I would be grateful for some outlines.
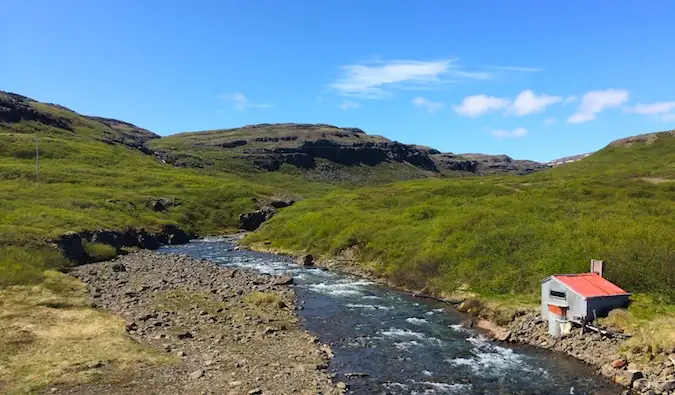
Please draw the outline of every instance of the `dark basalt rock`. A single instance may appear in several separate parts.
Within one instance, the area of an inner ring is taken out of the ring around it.
[[[68,233],[52,241],[53,244],[62,251],[65,257],[77,263],[86,263],[91,261],[83,246],[83,242],[101,243],[114,247],[119,255],[124,247],[133,247],[145,249],[156,249],[163,245],[173,245],[187,243],[191,237],[176,225],[165,225],[161,231],[152,233],[142,229],[138,229],[130,228],[122,231],[116,230],[101,230],[87,231],[76,233]]]
[[[396,142],[365,142],[341,143],[329,140],[322,139],[314,141],[306,141],[296,148],[253,149],[244,151],[243,159],[252,158],[254,166],[267,171],[276,171],[284,164],[288,164],[305,169],[312,169],[317,166],[316,162],[317,158],[325,159],[335,163],[348,166],[361,165],[375,166],[385,162],[407,162],[422,169],[434,172],[438,172],[434,161],[425,153],[410,146]]]
[[[262,223],[272,218],[275,213],[275,209],[272,207],[257,210],[252,212],[241,214],[239,218],[240,228],[245,230],[252,231],[258,229]]]
[[[58,128],[73,131],[73,129],[67,119],[51,115],[37,110],[29,104],[36,102],[29,98],[16,94],[0,91],[0,92],[7,96],[0,96],[0,122],[11,123],[16,123],[23,120],[28,121],[34,121]]]

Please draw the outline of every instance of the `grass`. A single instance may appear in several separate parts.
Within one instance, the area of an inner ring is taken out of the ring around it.
[[[92,262],[99,262],[109,260],[113,258],[117,255],[117,251],[115,247],[106,244],[100,243],[85,242],[83,242],[83,247],[85,252]]]
[[[675,178],[675,137],[664,136],[651,145],[634,143],[632,147],[610,147],[577,163],[522,177],[509,176],[455,180],[420,180],[332,193],[320,198],[305,200],[285,210],[268,222],[260,231],[246,239],[245,244],[269,240],[276,249],[310,252],[316,255],[333,256],[357,246],[362,265],[398,284],[414,289],[428,288],[434,292],[450,294],[463,284],[468,285],[470,291],[485,295],[538,295],[540,280],[553,273],[586,272],[591,258],[607,261],[607,278],[633,292],[664,295],[671,303],[675,296],[675,231],[675,185],[668,183],[655,184],[643,181],[641,177]]]
[[[247,295],[243,299],[245,303],[258,306],[276,306],[281,307],[286,306],[282,299],[279,295],[274,293],[268,292],[255,291]]]
[[[100,369],[93,367],[100,363],[121,372],[131,369],[139,363],[166,363],[172,360],[161,353],[147,349],[135,342],[126,334],[123,321],[102,312],[89,308],[85,296],[86,287],[76,279],[54,271],[47,271],[43,282],[39,285],[6,287],[0,291],[0,388],[5,394],[21,394],[39,392],[49,385],[57,383],[75,384],[94,379],[101,374]]]
[[[617,309],[610,312],[609,316],[600,320],[601,324],[618,331],[633,335],[624,346],[624,348],[656,354],[664,350],[672,352],[675,347],[675,332],[671,329],[675,327],[675,305],[666,300],[653,295],[645,294],[634,294],[631,298],[632,302],[627,309]]]
[[[30,249],[14,246],[0,246],[0,289],[11,285],[20,284],[38,284],[45,280],[45,271],[51,269],[61,269],[67,267],[70,263],[57,251],[48,247],[34,248]]]

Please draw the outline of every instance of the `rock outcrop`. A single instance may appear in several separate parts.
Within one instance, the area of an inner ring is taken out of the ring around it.
[[[143,229],[130,228],[125,230],[99,230],[69,233],[61,236],[51,242],[62,251],[65,257],[76,263],[86,263],[90,261],[90,257],[87,254],[83,242],[100,243],[114,247],[119,255],[123,248],[134,247],[144,249],[156,249],[163,245],[173,245],[187,243],[192,237],[175,225],[164,225],[160,231],[154,232],[150,232]]]
[[[259,228],[263,223],[271,218],[275,215],[277,209],[285,208],[294,204],[296,200],[290,199],[282,199],[278,198],[264,201],[259,201],[254,198],[253,200],[260,209],[251,212],[240,214],[239,219],[239,228],[248,231],[253,231]]]
[[[264,208],[247,213],[244,213],[239,216],[240,229],[251,231],[258,229],[263,223],[273,217],[275,213],[275,208]]]

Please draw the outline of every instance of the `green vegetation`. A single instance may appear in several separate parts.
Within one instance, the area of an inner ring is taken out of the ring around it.
[[[0,258],[0,286],[40,282],[44,269],[64,267],[62,259],[45,252],[46,241],[66,233],[98,229],[121,229],[135,226],[157,231],[163,224],[178,224],[188,232],[205,235],[222,233],[237,228],[239,214],[253,209],[252,197],[260,199],[276,195],[290,195],[295,197],[318,196],[336,188],[324,183],[310,183],[287,175],[256,172],[245,175],[232,174],[215,169],[208,170],[176,167],[163,163],[142,150],[142,143],[157,136],[145,130],[117,121],[82,116],[64,108],[16,98],[0,91],[0,104],[29,118],[3,123],[0,118],[0,252],[9,251]],[[100,245],[86,245],[88,254],[96,260],[110,258],[113,250]],[[35,139],[37,135],[40,146],[40,186],[36,186],[35,161]],[[174,203],[165,211],[153,211],[150,202],[162,198]],[[24,247],[24,252],[8,246]]]
[[[97,262],[109,260],[113,258],[117,255],[117,250],[112,246],[106,244],[100,243],[94,243],[83,241],[83,247],[85,252],[91,260],[93,262]]]
[[[0,246],[0,288],[18,284],[37,284],[42,282],[45,278],[44,271],[52,269],[58,270],[66,267],[69,263],[60,253],[53,249],[48,247],[36,248],[29,250],[15,246]]]
[[[664,134],[655,140],[624,145],[613,145],[579,162],[523,177],[512,176],[447,180],[419,180],[378,187],[331,193],[323,197],[303,201],[277,215],[245,242],[254,243],[269,240],[275,248],[331,256],[357,250],[362,264],[371,271],[398,284],[417,289],[427,286],[436,293],[451,293],[464,284],[471,291],[486,295],[513,294],[537,294],[540,280],[553,273],[587,272],[591,257],[608,261],[607,277],[630,291],[665,295],[672,300],[675,294],[675,183],[667,182],[654,183],[644,179],[675,179],[675,136]]]

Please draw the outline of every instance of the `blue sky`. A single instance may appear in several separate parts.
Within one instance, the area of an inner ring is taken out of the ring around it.
[[[355,0],[127,1],[64,1],[2,0],[3,17],[0,26],[0,88],[66,106],[81,113],[118,118],[162,134],[231,127],[264,122],[316,122],[356,127],[406,143],[424,144],[449,152],[505,153],[516,158],[543,160],[599,149],[614,139],[629,135],[675,128],[675,43],[672,25],[675,2],[660,0],[645,2],[613,1],[435,1]]]

